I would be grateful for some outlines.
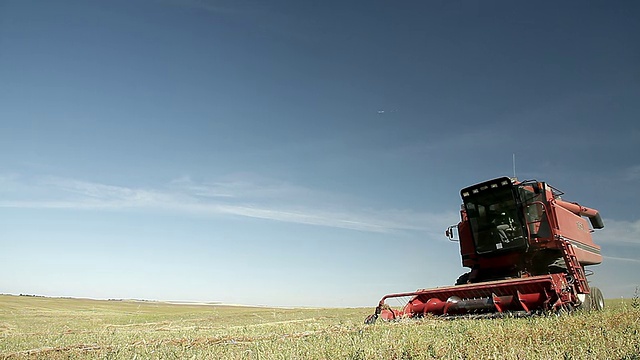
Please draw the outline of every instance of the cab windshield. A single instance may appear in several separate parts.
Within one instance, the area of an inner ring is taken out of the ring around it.
[[[526,245],[522,224],[519,216],[511,187],[505,187],[503,188],[486,190],[469,197],[465,200],[465,207],[472,231],[477,253],[485,253],[508,250],[523,247]]]

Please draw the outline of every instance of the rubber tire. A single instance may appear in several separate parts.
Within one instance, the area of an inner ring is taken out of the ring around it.
[[[596,311],[600,311],[604,309],[605,305],[604,297],[601,290],[600,289],[596,287],[592,287],[591,290],[591,298],[592,296],[591,306],[592,310]]]
[[[469,279],[470,273],[466,273],[461,275],[460,276],[457,280],[456,279],[455,285],[463,285],[468,283]]]
[[[378,317],[378,314],[374,314],[367,316],[365,319],[364,324],[369,325],[373,325],[376,321]]]
[[[584,311],[591,311],[592,309],[593,303],[592,298],[592,294],[585,294],[585,299],[583,303],[578,307],[579,310]],[[591,291],[593,292],[593,288]]]

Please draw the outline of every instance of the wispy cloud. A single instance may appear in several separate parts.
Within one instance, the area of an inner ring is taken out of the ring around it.
[[[158,0],[158,2],[163,3],[184,7],[192,9],[199,10],[217,14],[220,13],[224,14],[237,12],[234,7],[234,2],[230,1],[216,0]]]
[[[456,218],[458,214],[434,214],[403,210],[387,209],[377,210],[361,208],[344,201],[340,202],[338,196],[284,183],[264,181],[258,184],[247,180],[212,182],[196,182],[187,177],[183,177],[156,188],[138,188],[98,183],[66,178],[50,177],[27,179],[13,175],[0,177],[0,186],[3,186],[4,200],[0,201],[1,208],[82,209],[120,211],[133,210],[156,211],[168,211],[205,216],[228,215],[348,229],[371,232],[418,231],[432,233],[437,228],[437,233]],[[332,198],[331,202],[325,201],[328,197]]]
[[[623,174],[622,179],[628,181],[636,181],[640,180],[640,165],[634,165],[624,170]]]
[[[193,181],[189,176],[183,176],[170,182],[170,186],[174,189],[201,197],[214,197],[245,199],[293,198],[298,196],[309,197],[312,193],[317,195],[318,191],[314,191],[300,186],[296,186],[285,182],[279,182],[267,179],[258,178],[253,176],[248,179],[241,176],[226,180],[210,182],[199,182]]]
[[[629,262],[640,263],[640,259],[634,258],[617,257],[613,256],[603,256],[606,260],[621,261],[625,262]]]
[[[292,184],[270,180],[243,177],[209,182],[198,182],[185,175],[160,186],[150,188],[120,186],[59,177],[48,177],[28,178],[15,174],[0,174],[0,207],[11,208],[72,209],[122,211],[131,210],[166,211],[205,216],[228,215],[373,232],[414,231],[437,234],[448,225],[457,221],[458,216],[455,212],[435,213],[396,209],[372,209],[360,206],[353,199]],[[594,233],[596,243],[640,246],[640,219],[635,221],[624,221],[605,219],[605,229]]]
[[[594,236],[597,242],[604,244],[610,243],[611,244],[636,245],[640,245],[640,219],[633,221],[621,221],[610,219],[605,219],[605,229],[596,231]]]

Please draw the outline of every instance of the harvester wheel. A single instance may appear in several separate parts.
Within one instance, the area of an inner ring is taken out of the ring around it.
[[[591,311],[592,309],[593,303],[592,298],[592,294],[585,294],[585,298],[581,305],[577,308],[580,310],[585,311]]]
[[[470,273],[464,273],[466,274],[462,274],[456,281],[455,285],[463,285],[469,283],[469,279]]]
[[[596,311],[599,311],[604,309],[605,305],[604,297],[601,290],[600,289],[596,287],[592,287],[591,290],[592,300],[591,298],[592,305],[592,309]]]
[[[378,314],[373,314],[366,317],[364,323],[368,325],[371,325],[375,323],[378,317]]]
[[[572,310],[573,312],[575,308],[569,303],[565,303],[556,309],[556,315],[559,316],[563,316],[572,313]]]

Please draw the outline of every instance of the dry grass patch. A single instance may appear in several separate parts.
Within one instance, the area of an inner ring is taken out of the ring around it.
[[[609,301],[606,311],[595,313],[578,313],[562,316],[445,321],[433,318],[421,320],[363,325],[363,319],[374,309],[282,309],[180,305],[146,302],[106,301],[0,296],[0,358],[9,359],[45,358],[170,359],[200,358],[249,359],[548,359],[591,359],[595,358],[640,359],[640,309],[619,301]]]

